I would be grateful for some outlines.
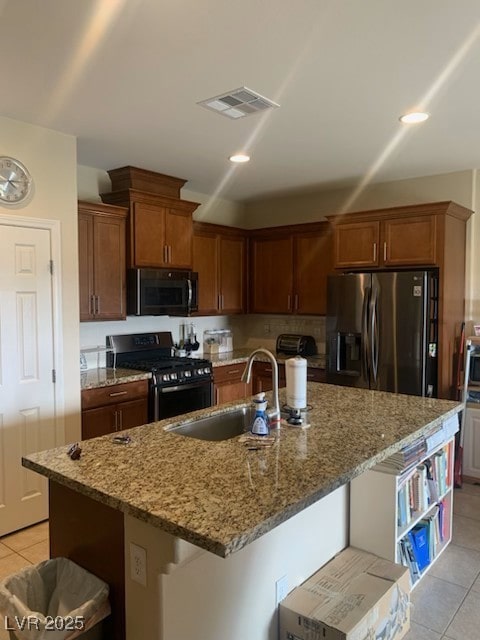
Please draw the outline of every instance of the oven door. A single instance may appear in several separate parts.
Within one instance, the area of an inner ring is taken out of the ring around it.
[[[210,407],[213,403],[213,383],[209,380],[205,380],[196,382],[166,387],[153,386],[149,419],[155,421],[177,416],[197,410]]]

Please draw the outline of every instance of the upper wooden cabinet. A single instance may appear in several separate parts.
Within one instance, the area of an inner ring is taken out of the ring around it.
[[[127,215],[127,208],[81,201],[78,204],[79,277],[80,321],[107,320],[122,320],[126,318],[125,277],[125,227]]]
[[[199,273],[199,306],[198,313],[205,315],[243,313],[245,309],[246,287],[246,240],[243,230],[211,224],[194,222],[193,249],[193,270]]]
[[[192,268],[192,249],[193,227],[192,214],[200,204],[180,199],[179,194],[185,180],[133,167],[122,167],[108,172],[112,181],[112,192],[100,194],[104,202],[128,207],[130,212],[127,225],[127,267],[176,268]]]
[[[255,313],[275,313],[326,314],[326,277],[332,269],[332,260],[330,227],[326,222],[293,226],[270,228],[252,232],[250,250],[251,257],[250,270],[251,303],[250,310]]]
[[[327,217],[334,224],[334,265],[336,269],[397,268],[416,266],[434,266],[439,264],[444,242],[444,224],[443,219],[445,215],[463,218],[467,210],[451,202],[441,202],[353,213]]]

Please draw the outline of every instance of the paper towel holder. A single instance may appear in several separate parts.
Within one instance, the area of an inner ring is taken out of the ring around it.
[[[312,405],[307,404],[307,406],[303,408],[293,408],[286,404],[281,407],[281,416],[289,425],[294,426],[298,426],[302,427],[309,426],[308,415],[308,411],[312,410]]]

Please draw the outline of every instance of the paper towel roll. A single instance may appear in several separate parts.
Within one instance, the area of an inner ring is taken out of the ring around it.
[[[307,406],[306,395],[307,369],[307,360],[299,356],[293,358],[287,359],[285,363],[286,377],[286,389],[287,405],[292,408],[298,409],[302,409]]]

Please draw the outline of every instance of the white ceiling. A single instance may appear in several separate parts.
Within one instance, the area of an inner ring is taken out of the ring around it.
[[[240,200],[296,189],[318,188],[363,180],[382,181],[480,167],[480,0],[253,0],[0,0],[0,114],[78,136],[78,163],[107,170],[129,164],[187,179],[189,189]],[[233,121],[198,106],[197,102],[244,85],[280,104],[281,108]],[[399,123],[399,115],[415,108],[429,111],[432,117],[425,124],[408,127]],[[250,164],[232,168],[227,156],[242,149],[252,156]]]

